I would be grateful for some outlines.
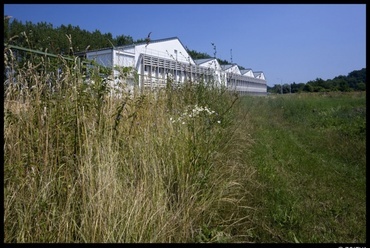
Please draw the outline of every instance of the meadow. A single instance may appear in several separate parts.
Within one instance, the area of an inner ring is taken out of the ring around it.
[[[166,88],[129,93],[123,77],[118,89],[111,88],[109,78],[103,78],[96,67],[81,71],[79,63],[57,59],[62,72],[58,76],[52,68],[54,64],[44,57],[37,61],[31,59],[20,67],[12,51],[5,51],[4,64],[18,73],[4,82],[4,242],[120,243],[249,242],[253,243],[280,242],[366,242],[366,93],[342,93],[271,95],[264,97],[242,96],[205,82],[187,82],[179,86],[168,80]]]
[[[253,197],[253,204],[257,209],[253,222],[255,226],[251,233],[255,242],[286,242],[309,243],[366,243],[366,92],[330,92],[328,93],[308,93],[300,94],[272,95],[266,98],[244,98],[243,101],[250,111],[253,138],[255,142],[248,160],[257,170],[257,180],[261,185]]]

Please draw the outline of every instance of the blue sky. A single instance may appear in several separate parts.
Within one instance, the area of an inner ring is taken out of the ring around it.
[[[217,57],[224,60],[232,61],[246,68],[250,68],[254,71],[263,71],[269,86],[282,83],[302,83],[319,78],[326,80],[341,75],[345,75],[354,70],[359,70],[366,67],[366,4],[4,4],[4,14],[23,22],[29,21],[33,23],[44,22],[53,24],[54,28],[70,24],[92,32],[97,29],[104,33],[112,33],[113,37],[120,35],[131,36],[134,40],[143,39],[151,32],[151,39],[159,39],[177,36],[185,46],[192,50],[213,55],[214,51],[211,42],[216,45]]]

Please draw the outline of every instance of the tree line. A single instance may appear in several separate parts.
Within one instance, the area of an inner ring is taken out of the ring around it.
[[[115,46],[122,46],[142,43],[146,42],[146,38],[142,38],[135,40],[129,35],[120,34],[115,37],[110,32],[106,33],[102,33],[97,29],[92,32],[82,29],[78,26],[72,26],[71,24],[54,27],[52,24],[44,22],[39,22],[35,24],[29,21],[24,24],[16,19],[9,19],[4,17],[4,42],[14,45],[32,49],[45,51],[46,48],[49,53],[67,55],[71,55],[77,52],[81,52]],[[192,59],[198,59],[213,58],[209,54],[196,51],[185,47]],[[230,62],[226,60],[217,59],[221,65],[226,64],[230,64]],[[72,45],[67,37],[67,36],[71,37]]]
[[[76,52],[82,52],[88,50],[100,49],[106,47],[119,46],[133,44],[134,42],[133,38],[128,35],[119,35],[115,37],[109,32],[104,34],[97,30],[92,32],[82,29],[78,26],[66,25],[62,25],[54,28],[52,24],[44,22],[38,22],[37,24],[27,21],[24,24],[16,19],[11,21],[4,18],[4,42],[14,45],[42,51],[48,50],[49,53],[71,55]],[[71,37],[71,43],[70,41],[67,36]]]
[[[122,46],[146,42],[145,38],[135,40],[129,35],[120,34],[115,37],[110,32],[106,33],[102,33],[97,29],[92,32],[82,29],[78,26],[72,26],[71,24],[55,27],[49,23],[43,22],[33,23],[27,20],[24,24],[16,19],[11,19],[4,16],[4,43],[8,43],[18,46],[43,51],[47,50],[48,53],[67,55],[72,55],[75,53],[115,46]],[[366,68],[350,72],[347,76],[341,75],[329,80],[325,80],[317,78],[306,83],[275,85],[272,87],[267,86],[268,92],[273,93],[321,92],[326,91],[348,91],[357,90],[361,91],[366,90]],[[199,59],[212,58],[209,54],[192,50],[185,48],[193,60]],[[217,58],[220,65],[230,64],[229,61]],[[246,68],[239,66],[240,70]]]
[[[311,92],[321,92],[340,91],[344,92],[355,91],[366,91],[366,67],[359,70],[355,70],[351,72],[346,76],[342,75],[337,76],[332,79],[324,80],[320,78],[316,78],[315,80],[311,80],[306,83],[298,83],[293,82],[292,84],[275,85],[272,87],[268,87],[268,92],[273,93],[283,94],[288,93]]]

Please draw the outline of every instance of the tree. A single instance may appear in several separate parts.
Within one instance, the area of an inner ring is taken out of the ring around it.
[[[294,81],[291,85],[291,92],[293,93],[297,93],[303,91],[303,89],[305,85],[306,84],[302,83],[296,84]]]
[[[303,86],[303,91],[308,92],[313,92],[314,90],[312,85],[307,83],[306,83],[304,87]]]
[[[354,78],[359,82],[366,82],[366,68],[362,68],[361,70],[355,70],[349,73],[347,77],[350,78]]]
[[[284,84],[282,87],[283,94],[290,93],[291,87],[290,89],[290,84]]]
[[[120,46],[129,45],[134,43],[133,40],[133,38],[131,36],[119,35],[117,37],[116,35],[115,42],[116,46]]]
[[[366,89],[366,84],[361,82],[362,83],[358,83],[357,85],[357,89],[361,91],[365,91]]]
[[[220,65],[225,65],[230,64],[230,62],[226,60],[217,59]]]
[[[276,84],[272,87],[267,86],[267,92],[271,93],[280,94],[281,92],[281,90],[280,85],[276,85]]]
[[[191,58],[195,60],[197,59],[201,59],[212,58],[211,56],[205,53],[201,53],[194,50],[187,50],[188,53]]]
[[[342,91],[346,92],[351,91],[348,83],[346,80],[341,80],[339,83],[339,87],[340,91]]]

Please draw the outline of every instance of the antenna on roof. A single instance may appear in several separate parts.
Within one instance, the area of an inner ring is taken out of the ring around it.
[[[214,57],[216,60],[216,45],[213,43],[210,44],[213,46],[214,52]]]
[[[145,46],[146,48],[149,44],[151,40],[150,37],[150,36],[152,32],[149,32],[149,33],[146,39],[145,38],[146,42],[146,46]]]
[[[230,49],[231,59],[231,65],[233,63],[232,56],[232,49]]]

